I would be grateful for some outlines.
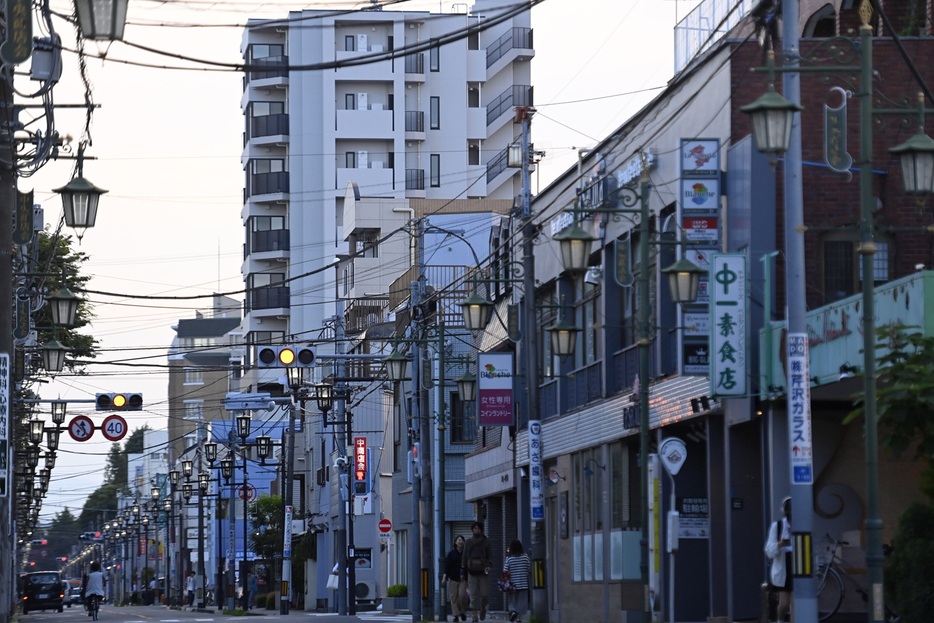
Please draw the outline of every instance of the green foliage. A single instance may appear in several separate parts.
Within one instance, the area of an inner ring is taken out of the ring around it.
[[[104,483],[120,486],[126,486],[128,483],[128,472],[127,455],[122,451],[120,442],[114,442],[111,446],[104,471]]]
[[[893,598],[901,623],[927,623],[930,619],[934,606],[934,541],[931,537],[931,529],[934,524],[934,507],[929,504],[914,504],[901,516],[893,543],[894,549],[885,564],[885,574],[886,591]]]
[[[387,597],[407,597],[407,584],[394,584],[387,587]]]
[[[254,604],[255,608],[260,609],[264,609],[266,604],[267,597],[265,594],[256,595],[254,599]]]
[[[283,502],[280,496],[263,495],[256,499],[249,507],[249,512],[253,527],[250,537],[250,546],[260,560],[272,561],[275,555],[281,551]]]
[[[266,595],[265,610],[274,610],[276,607],[276,594],[273,592],[271,592]]]
[[[915,457],[927,460],[930,467],[934,458],[934,381],[934,337],[926,337],[914,327],[897,325],[881,327],[877,332],[878,337],[876,346],[878,375],[876,403],[881,442],[897,456],[911,448],[915,448]],[[846,423],[862,417],[864,396],[860,396],[860,405],[846,418]]]
[[[117,496],[122,487],[112,484],[104,484],[92,493],[85,502],[78,520],[78,524],[82,531],[87,530],[100,530],[107,520],[116,516],[117,510]]]
[[[53,558],[65,556],[71,557],[71,550],[72,546],[77,540],[78,535],[83,531],[77,519],[67,507],[61,512],[56,514],[51,523],[48,530],[48,535],[53,536],[49,541],[48,555]]]
[[[124,445],[124,455],[143,453],[144,449],[144,432],[152,429],[147,425],[143,425],[143,426],[132,431],[128,437]]]

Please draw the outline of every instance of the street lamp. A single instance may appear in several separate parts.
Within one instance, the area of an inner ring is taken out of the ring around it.
[[[476,400],[477,387],[476,376],[468,370],[460,377],[455,381],[460,399],[465,402],[472,402]]]
[[[317,404],[319,410],[324,413],[326,418],[328,412],[333,408],[333,386],[327,383],[321,383],[316,386],[316,392],[315,396]],[[403,376],[404,374],[404,366],[403,368]]]
[[[77,314],[77,309],[81,299],[76,296],[62,284],[54,293],[47,297],[47,300],[50,305],[50,311],[52,322],[55,326],[72,327],[75,325]]]
[[[123,39],[128,4],[128,0],[75,0],[75,6],[81,31],[84,38],[94,40],[107,40],[111,41]]]
[[[81,143],[78,148],[77,161],[77,176],[71,180],[64,186],[53,190],[62,196],[65,226],[73,228],[79,241],[83,238],[84,232],[95,225],[100,197],[109,191],[97,187],[83,176],[83,165],[85,144]],[[90,0],[89,4],[94,4],[99,0]],[[125,3],[126,0],[118,0]]]
[[[64,367],[65,358],[68,351],[65,346],[54,338],[47,342],[41,347],[40,351],[43,367],[47,372],[52,373],[61,372]]]
[[[467,298],[459,303],[462,310],[465,325],[468,330],[475,331],[483,330],[487,323],[493,306],[492,302],[475,291]]]
[[[866,518],[869,615],[872,622],[884,619],[882,527],[879,505],[875,340],[875,254],[878,249],[874,240],[873,153],[873,115],[872,10],[870,0],[862,0],[858,13],[861,20],[858,48],[860,59],[859,68],[842,68],[859,71],[859,133],[860,243],[858,250],[861,257],[863,354],[863,404],[867,499]],[[787,344],[789,361],[796,346],[799,353],[796,357],[807,363],[809,358],[807,333],[803,234],[804,230],[801,137],[801,124],[793,124],[783,139],[772,144],[765,134],[767,124],[762,115],[784,115],[785,120],[774,123],[789,123],[800,108],[794,101],[782,106],[748,106],[740,109],[752,115],[755,141],[760,150],[767,148],[776,153],[787,151],[784,168],[784,210],[786,255]],[[934,142],[923,133],[924,104],[922,99],[919,103],[919,132],[903,144],[889,151],[899,157],[905,190],[908,194],[934,191]],[[812,483],[810,479],[799,479],[800,468],[797,464],[791,488],[796,528],[809,541],[813,527]],[[800,622],[809,623],[817,617],[816,587],[812,577],[795,578],[796,614]],[[797,2],[785,2],[783,44],[789,50],[798,50]],[[800,99],[797,61],[784,74],[784,92],[792,100]],[[805,417],[798,417],[810,430],[809,385],[803,382],[800,394]],[[813,71],[839,71],[841,67],[807,67]],[[880,110],[876,112],[903,114],[903,111]],[[810,463],[806,473],[811,479]]]
[[[65,422],[66,414],[67,402],[63,400],[53,400],[51,403],[51,417],[53,422],[56,426],[60,426]]]
[[[406,357],[399,352],[395,347],[392,352],[384,361],[386,368],[389,381],[394,382],[400,382],[404,380],[408,361]],[[321,404],[319,400],[318,406],[322,411]]]

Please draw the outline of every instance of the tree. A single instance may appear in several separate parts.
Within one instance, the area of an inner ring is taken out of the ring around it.
[[[50,540],[49,555],[55,558],[66,556],[70,556],[72,546],[77,540],[78,535],[82,532],[78,518],[73,515],[67,507],[62,512],[56,513],[49,526],[48,533],[52,538]]]
[[[282,520],[283,504],[281,496],[262,495],[250,505],[249,513],[253,528],[250,537],[250,546],[260,560],[270,561],[281,555],[282,537]]]
[[[107,459],[107,463],[104,472],[104,480],[105,484],[112,484],[124,487],[128,484],[128,474],[127,455],[122,451],[120,442],[114,442],[111,446]]]
[[[150,430],[149,425],[145,425],[134,430],[127,439],[124,445],[124,455],[133,454],[138,454],[144,452],[144,432]]]
[[[102,529],[103,525],[117,515],[117,503],[118,493],[123,487],[113,484],[104,484],[96,490],[87,498],[77,522],[82,531],[98,531]]]

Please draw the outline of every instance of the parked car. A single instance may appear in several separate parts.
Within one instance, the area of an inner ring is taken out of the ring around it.
[[[83,605],[84,601],[82,597],[81,590],[81,586],[74,587],[73,585],[69,590],[66,599],[68,599],[67,605],[70,607],[74,605],[78,606]]]
[[[21,605],[23,614],[37,610],[56,610],[62,613],[64,609],[65,584],[62,580],[60,573],[52,571],[26,573],[21,578]]]

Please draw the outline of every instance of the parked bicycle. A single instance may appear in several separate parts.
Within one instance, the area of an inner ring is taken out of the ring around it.
[[[838,554],[839,548],[850,543],[838,540],[827,534],[828,556],[818,564],[816,573],[817,587],[818,617],[821,622],[826,621],[836,614],[842,605],[846,592],[844,578],[848,579],[864,602],[868,603],[869,597],[867,590],[858,583],[846,570],[841,564],[842,559]],[[899,623],[899,616],[885,603],[885,622],[890,623]]]

